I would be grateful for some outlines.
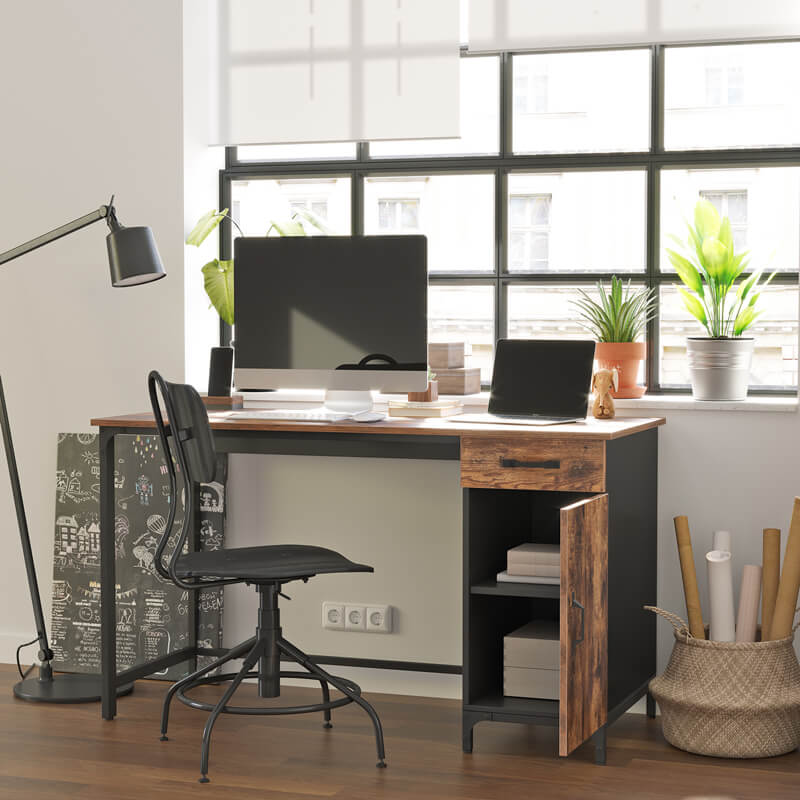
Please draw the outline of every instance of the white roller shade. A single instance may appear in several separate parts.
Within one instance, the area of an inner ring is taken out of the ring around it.
[[[211,0],[211,144],[259,144],[457,137],[459,133],[459,25],[458,0],[224,0]]]
[[[469,51],[492,51],[695,42],[780,38],[800,35],[800,0],[556,0],[469,0]]]

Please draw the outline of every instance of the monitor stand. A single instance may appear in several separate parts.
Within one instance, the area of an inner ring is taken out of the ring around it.
[[[324,407],[326,410],[344,413],[353,414],[372,411],[373,407],[373,400],[371,391],[367,390],[350,390],[328,389],[325,396]]]

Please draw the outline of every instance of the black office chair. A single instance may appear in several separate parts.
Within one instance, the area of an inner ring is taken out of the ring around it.
[[[213,727],[220,713],[255,715],[296,714],[323,711],[325,728],[331,728],[331,709],[355,702],[367,712],[374,726],[379,767],[386,767],[382,727],[376,711],[361,695],[360,687],[352,681],[330,675],[282,636],[279,617],[278,596],[284,583],[326,573],[373,572],[372,567],[354,563],[338,553],[321,547],[297,545],[275,545],[185,553],[184,548],[195,516],[193,500],[198,483],[214,481],[216,465],[214,441],[204,404],[194,387],[166,382],[158,372],[152,371],[148,378],[149,394],[168,469],[171,500],[167,524],[155,554],[155,566],[161,576],[188,590],[244,583],[255,586],[260,597],[256,635],[233,648],[228,653],[171,686],[164,700],[161,727],[161,740],[166,741],[170,703],[175,696],[187,706],[211,712],[203,731],[200,782],[207,783],[210,741]],[[244,678],[257,678],[260,698],[280,697],[280,677],[303,678],[319,681],[324,702],[292,707],[244,707],[227,705]],[[176,491],[176,472],[173,457],[182,475],[185,489],[186,506],[178,539],[166,568],[163,559],[181,495]],[[227,680],[232,681],[217,704],[213,705],[189,698],[186,692],[200,685],[220,683]],[[240,672],[205,676],[230,660],[245,657]],[[307,672],[281,671],[280,658],[293,661],[302,666]],[[345,696],[331,701],[329,684]],[[163,420],[159,392],[163,401],[168,423]]]

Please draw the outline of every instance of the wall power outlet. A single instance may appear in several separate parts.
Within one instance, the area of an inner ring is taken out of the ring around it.
[[[344,630],[356,632],[379,633],[392,633],[392,606],[380,604],[359,604],[325,601],[322,605],[322,627],[331,630]]]

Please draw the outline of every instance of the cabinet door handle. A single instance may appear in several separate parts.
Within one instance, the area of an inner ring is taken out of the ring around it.
[[[574,640],[574,644],[578,644],[584,641],[585,629],[585,607],[578,601],[576,599],[574,590],[572,590],[570,602],[570,605],[579,609],[581,613],[580,632],[580,637]]]
[[[529,461],[500,457],[500,467],[509,468],[544,469],[560,469],[560,460]]]

